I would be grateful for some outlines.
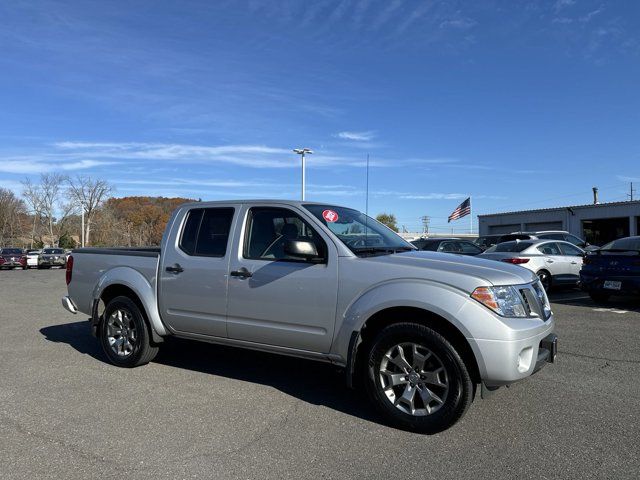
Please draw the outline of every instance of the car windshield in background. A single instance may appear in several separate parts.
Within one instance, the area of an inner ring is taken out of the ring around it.
[[[629,237],[616,240],[605,245],[601,247],[600,251],[607,252],[607,251],[614,252],[640,252],[640,237]]]
[[[1,250],[2,254],[17,255],[23,254],[21,253],[23,252],[19,249],[15,248],[4,248],[2,249]]]
[[[358,255],[394,253],[402,251],[416,250],[413,246],[382,224],[358,211],[357,210],[327,205],[304,205],[304,207],[323,223],[353,252]]]
[[[521,241],[511,241],[498,244],[486,250],[486,253],[497,252],[522,252],[533,244],[531,242]]]
[[[61,249],[55,249],[51,248],[49,249],[44,249],[43,252],[45,254],[61,254],[65,252]]]

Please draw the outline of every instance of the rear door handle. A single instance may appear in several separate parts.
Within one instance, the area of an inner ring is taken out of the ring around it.
[[[579,263],[574,261],[570,263],[573,265],[577,265]]]
[[[177,263],[172,266],[167,266],[165,269],[166,271],[171,273],[178,274],[184,271],[184,269]]]
[[[247,268],[243,267],[240,268],[240,269],[233,271],[230,272],[230,276],[235,277],[243,278],[247,278],[252,277],[253,274]]]

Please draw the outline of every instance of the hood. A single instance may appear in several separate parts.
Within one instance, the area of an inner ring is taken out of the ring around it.
[[[413,268],[420,269],[408,276],[416,276],[422,269],[424,278],[438,280],[448,283],[444,277],[449,276],[453,280],[456,276],[458,284],[460,278],[468,279],[467,288],[472,289],[471,285],[515,285],[529,283],[537,278],[535,274],[529,270],[519,266],[477,257],[454,254],[424,251],[412,251],[401,253],[362,258],[365,260],[382,265]]]

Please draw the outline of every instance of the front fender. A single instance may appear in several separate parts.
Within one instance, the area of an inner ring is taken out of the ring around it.
[[[358,296],[348,307],[345,311],[333,343],[332,353],[338,356],[346,363],[349,356],[350,343],[353,332],[359,332],[366,321],[380,311],[394,307],[413,307],[428,311],[443,317],[459,330],[466,337],[470,336],[469,330],[459,319],[457,314],[469,300],[468,294],[450,286],[423,279],[403,279],[380,283],[373,286]]]
[[[157,304],[155,286],[150,283],[140,272],[130,267],[120,266],[109,270],[102,275],[94,288],[92,295],[94,302],[100,299],[105,289],[112,285],[122,285],[131,289],[138,297],[142,303],[153,331],[160,336],[164,336],[168,334],[166,329],[161,320]]]

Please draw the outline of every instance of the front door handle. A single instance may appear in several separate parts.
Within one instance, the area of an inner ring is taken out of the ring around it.
[[[167,266],[165,269],[166,271],[171,273],[178,274],[184,271],[184,269],[177,263],[172,266]]]
[[[546,262],[549,263],[554,263],[554,261],[550,259],[547,259]]]
[[[253,274],[247,268],[243,267],[240,268],[240,269],[233,271],[230,272],[230,276],[235,277],[243,278],[247,278],[252,277]]]

